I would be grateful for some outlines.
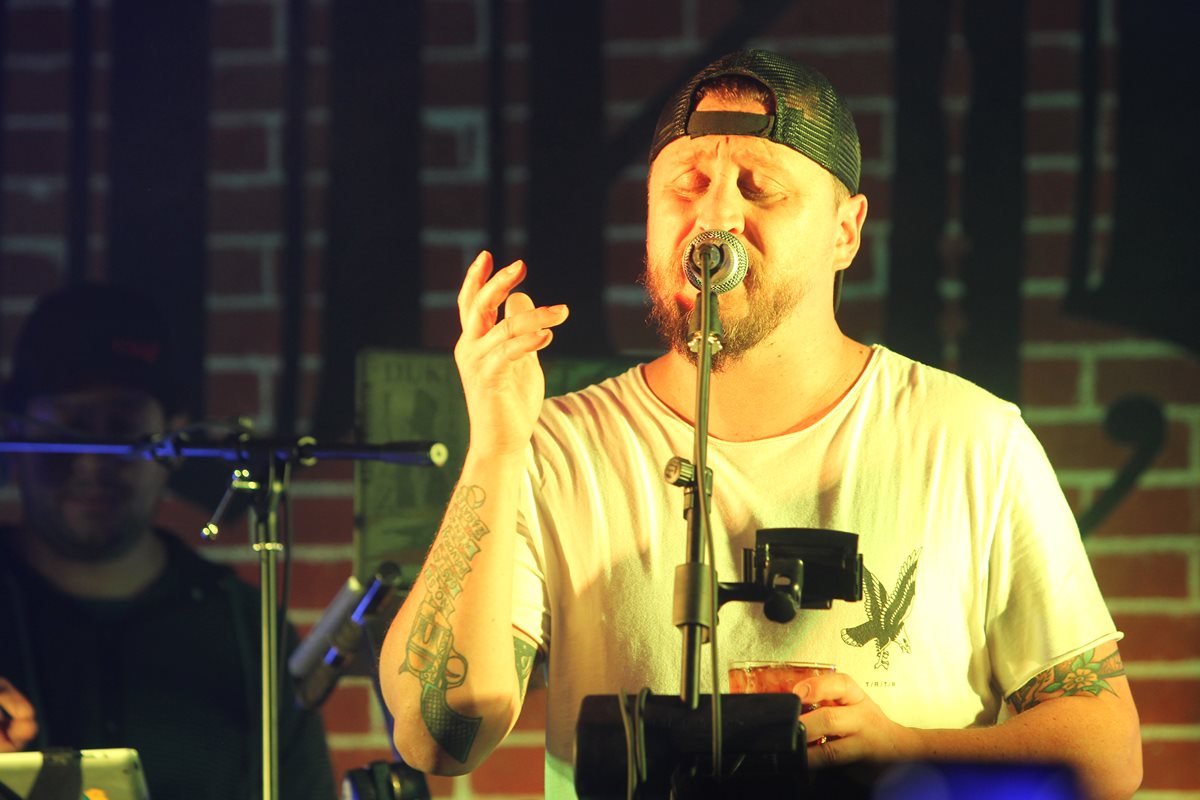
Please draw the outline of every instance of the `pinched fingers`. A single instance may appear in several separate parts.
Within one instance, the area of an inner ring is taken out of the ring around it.
[[[569,313],[565,304],[546,307],[535,307],[532,300],[527,294],[515,292],[506,299],[504,320],[483,338],[487,345],[500,348],[509,360],[515,360],[544,348],[552,339],[552,328],[564,322]]]
[[[495,327],[499,308],[513,290],[526,277],[526,265],[519,260],[493,274],[493,260],[490,253],[482,251],[468,269],[458,295],[458,306],[463,336],[469,338],[479,338]]]

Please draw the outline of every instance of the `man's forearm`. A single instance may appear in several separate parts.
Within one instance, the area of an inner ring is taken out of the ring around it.
[[[519,461],[473,465],[469,459],[413,591],[392,624],[382,654],[380,672],[386,700],[396,720],[395,741],[405,760],[425,771],[459,774],[474,768],[506,734],[520,708],[517,671],[513,656],[511,618],[517,487],[520,479]]]
[[[916,745],[911,757],[932,760],[989,760],[1019,762],[1058,762],[1067,764],[1076,771],[1087,798],[1124,800],[1132,796],[1140,784],[1142,774],[1140,737],[1137,718],[1125,685],[1125,696],[1089,696],[1065,697],[1046,702],[992,727],[957,730],[914,730]]]

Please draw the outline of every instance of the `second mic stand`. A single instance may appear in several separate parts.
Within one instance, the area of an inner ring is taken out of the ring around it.
[[[144,457],[170,465],[188,458],[222,459],[239,463],[211,521],[201,530],[204,537],[211,540],[219,534],[218,523],[236,492],[252,494],[252,548],[259,554],[262,640],[262,800],[279,800],[278,720],[279,634],[277,572],[278,557],[285,549],[278,536],[278,507],[286,493],[291,464],[311,466],[319,459],[374,460],[417,466],[443,466],[448,454],[444,444],[433,441],[394,442],[383,444],[335,444],[319,446],[314,438],[306,436],[298,439],[252,439],[247,427],[240,426],[236,436],[216,441],[192,441],[185,432],[153,436],[138,442],[89,439],[62,441],[40,440],[14,440],[0,437],[0,453],[73,454],[85,453],[130,458]],[[248,463],[266,470],[264,477],[257,479]]]
[[[217,447],[207,454],[248,463],[257,462],[264,478],[256,479],[251,468],[243,465],[234,469],[230,483],[211,520],[202,530],[202,535],[211,541],[219,534],[218,523],[235,494],[244,493],[253,497],[250,509],[251,547],[258,555],[260,579],[262,758],[262,800],[278,800],[280,796],[279,765],[279,680],[280,654],[278,560],[285,548],[279,537],[278,513],[280,503],[286,494],[292,465],[313,466],[320,456],[357,460],[372,458],[412,464],[442,466],[446,457],[445,447],[439,443],[426,442],[395,446],[335,446],[318,450],[316,439],[304,436],[293,442],[255,441],[243,430],[233,448]]]

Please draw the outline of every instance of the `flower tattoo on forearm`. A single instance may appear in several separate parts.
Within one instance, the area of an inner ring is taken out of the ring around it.
[[[1096,696],[1105,691],[1117,694],[1106,679],[1126,674],[1118,649],[1100,661],[1094,661],[1094,650],[1089,650],[1070,660],[1064,661],[1033,678],[1009,697],[1008,702],[1016,713],[1021,713],[1049,699],[1085,694]]]

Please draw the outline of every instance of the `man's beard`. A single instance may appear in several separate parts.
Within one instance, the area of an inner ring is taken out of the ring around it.
[[[773,333],[794,310],[804,293],[803,284],[772,281],[758,259],[752,256],[749,270],[742,284],[745,294],[746,312],[736,316],[726,311],[720,318],[724,331],[721,350],[712,356],[712,372],[722,372]],[[681,267],[682,253],[651,266],[653,256],[647,253],[643,280],[650,302],[648,318],[664,345],[696,364],[698,356],[687,346],[692,338],[690,321],[691,309],[681,307],[674,301]]]

